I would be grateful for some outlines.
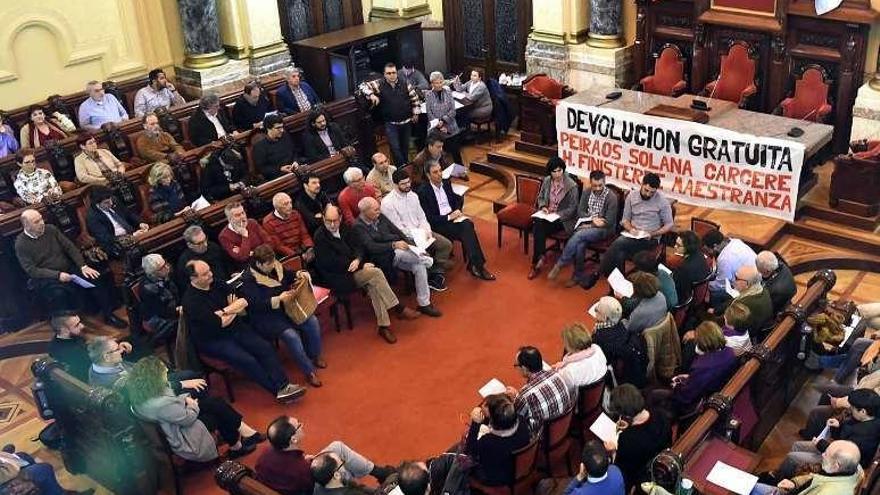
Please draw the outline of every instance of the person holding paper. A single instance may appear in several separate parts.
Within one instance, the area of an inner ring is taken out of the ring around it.
[[[678,300],[685,301],[690,297],[694,284],[707,278],[711,271],[707,260],[701,249],[701,240],[695,232],[688,230],[679,232],[675,240],[674,253],[681,258],[681,263],[672,270],[672,275]],[[703,304],[702,300],[695,303]]]
[[[664,296],[666,300],[666,307],[670,310],[677,304],[679,300],[672,274],[660,268],[660,264],[657,259],[655,253],[648,251],[641,251],[633,254],[632,261],[636,271],[640,271],[654,276],[658,279],[660,286],[660,291]],[[621,300],[624,310],[624,316],[628,316],[641,301],[637,296],[631,297],[622,297]]]
[[[527,445],[530,440],[530,433],[527,422],[520,420],[513,402],[506,394],[488,396],[483,405],[472,410],[470,424],[465,443],[465,451],[477,464],[470,474],[483,483],[490,486],[507,486],[515,480],[514,464],[512,457],[513,452]]]
[[[442,72],[434,71],[429,76],[431,88],[425,95],[426,111],[428,122],[428,134],[435,133],[443,139],[445,148],[450,152],[455,163],[464,164],[460,149],[460,141],[461,131],[456,119],[455,101],[451,90],[444,86],[445,81]]]
[[[149,207],[156,223],[163,223],[183,214],[191,209],[179,183],[175,178],[172,169],[167,163],[157,162],[150,169],[147,180],[150,187],[149,194]]]
[[[821,471],[813,474],[806,474],[784,479],[775,486],[759,483],[752,490],[751,495],[773,495],[781,493],[795,492],[801,495],[838,495],[855,493],[861,482],[864,473],[859,467],[861,456],[858,448],[853,442],[842,440],[837,440],[830,443],[821,457]]]
[[[543,265],[547,238],[552,234],[560,231],[564,231],[569,234],[573,231],[576,219],[579,197],[579,191],[576,182],[565,174],[565,162],[557,156],[552,156],[546,164],[546,174],[538,194],[536,206],[539,212],[545,215],[555,215],[559,217],[552,221],[545,218],[533,218],[532,224],[533,238],[533,252],[531,269],[528,274],[528,280],[535,279]]]
[[[547,370],[543,370],[543,361],[540,351],[532,346],[523,346],[518,350],[514,366],[526,380],[526,384],[518,391],[508,386],[508,395],[514,398],[514,404],[519,416],[528,418],[530,430],[534,436],[540,431],[544,423],[557,418],[567,413],[574,405],[574,399],[567,383],[561,372],[552,368]]]
[[[368,260],[380,267],[389,279],[395,276],[394,269],[399,269],[413,274],[419,313],[438,318],[443,314],[431,303],[427,269],[433,264],[433,259],[425,253],[414,253],[415,241],[408,237],[380,212],[379,202],[374,198],[362,198],[358,205],[360,214],[353,227],[359,236]]]
[[[124,239],[130,237],[136,239],[145,234],[149,229],[149,225],[143,222],[138,215],[134,214],[124,206],[117,203],[113,191],[104,186],[92,186],[89,197],[91,204],[86,215],[86,225],[89,233],[104,250],[112,257],[121,257],[124,253],[127,245]]]
[[[310,264],[314,259],[314,244],[306,225],[300,213],[294,209],[290,196],[286,193],[280,192],[274,195],[272,199],[274,210],[263,218],[262,225],[269,237],[273,248],[281,257],[301,255],[304,266]]]
[[[220,201],[242,191],[246,186],[244,179],[248,175],[247,166],[240,153],[233,147],[229,146],[212,152],[209,157],[199,179],[199,186],[201,195],[210,202]]]
[[[383,197],[389,193],[394,189],[393,175],[397,168],[389,163],[388,157],[379,151],[371,156],[372,168],[366,176],[366,180],[378,190]]]
[[[458,75],[453,79],[452,84],[456,91],[462,91],[467,93],[467,99],[471,101],[472,105],[467,115],[467,123],[476,120],[480,121],[485,120],[491,117],[493,112],[493,102],[488,88],[484,80],[483,71],[474,67],[470,72],[468,81],[462,84]]]
[[[418,153],[411,163],[411,177],[413,188],[417,190],[423,183],[427,181],[428,167],[429,163],[435,162],[440,165],[441,171],[446,170],[450,167],[453,167],[453,176],[463,180],[468,180],[467,173],[467,169],[459,162],[458,167],[452,166],[456,164],[444,152],[444,141],[443,137],[436,133],[429,133],[427,137],[425,149]]]
[[[641,387],[646,383],[647,377],[646,370],[648,361],[645,342],[641,336],[628,332],[621,319],[622,309],[620,302],[611,296],[602,296],[596,304],[596,312],[593,340],[603,351],[607,360],[614,368],[619,382],[628,383]]]
[[[614,463],[621,469],[628,490],[633,486],[638,485],[651,478],[647,468],[654,457],[672,444],[672,428],[664,414],[646,409],[644,398],[640,390],[630,383],[624,383],[611,390],[608,412],[610,417],[616,421],[618,433],[617,441],[604,441],[605,448],[614,454]]]
[[[585,443],[582,453],[580,466],[578,474],[572,479],[562,495],[622,495],[626,494],[624,479],[620,469],[611,462],[609,453],[599,440],[591,439]]]
[[[105,322],[117,328],[127,328],[127,323],[113,314],[115,308],[113,292],[114,288],[112,273],[108,270],[103,273],[86,264],[81,252],[73,242],[54,225],[47,225],[39,211],[32,209],[24,209],[20,218],[23,230],[16,238],[14,247],[16,256],[23,270],[29,278],[29,283],[47,304],[50,315],[77,310],[79,305],[77,296],[82,290],[84,297],[94,298],[97,302]],[[96,286],[91,289],[85,289],[74,283],[74,275],[90,282]]]
[[[555,280],[563,266],[574,263],[574,268],[571,279],[564,286],[568,288],[581,284],[585,275],[584,270],[585,254],[586,250],[591,243],[601,241],[614,233],[616,229],[618,207],[618,194],[605,185],[605,174],[600,170],[590,171],[590,192],[581,195],[577,210],[577,218],[572,235],[565,244],[561,256],[548,274],[548,279]]]
[[[660,323],[666,316],[668,311],[665,297],[660,290],[660,284],[658,278],[648,273],[638,271],[629,276],[633,289],[633,297],[639,301],[627,320],[623,320],[624,325],[631,334],[640,335],[644,330]]]
[[[348,167],[343,174],[343,179],[347,186],[339,193],[337,201],[346,225],[352,227],[359,214],[358,204],[364,197],[381,198],[379,191],[366,181],[362,170],[355,167]]]
[[[744,266],[754,265],[757,255],[753,249],[746,244],[742,240],[723,235],[719,230],[714,229],[704,234],[702,241],[703,247],[710,251],[715,256],[716,264],[716,278],[709,283],[710,299],[710,305],[720,310],[720,305],[731,298],[725,290],[725,281],[733,281],[736,271]]]
[[[485,268],[486,260],[478,237],[473,222],[462,213],[464,199],[453,191],[451,183],[448,179],[443,179],[441,165],[436,162],[429,162],[426,169],[429,181],[421,185],[417,191],[420,202],[433,231],[439,233],[448,239],[461,241],[465,257],[468,261],[468,270],[474,277],[487,281],[492,281],[497,278]]]
[[[664,195],[658,191],[661,184],[659,175],[652,173],[646,173],[637,194],[634,190],[626,196],[621,223],[624,231],[609,247],[600,260],[599,272],[588,275],[584,280],[583,287],[590,288],[595,284],[600,274],[606,277],[616,268],[622,267],[624,262],[636,252],[655,249],[662,235],[674,228],[674,220],[670,203]]]
[[[562,332],[562,337],[564,345],[564,355],[561,361],[553,365],[554,369],[560,370],[572,390],[572,395],[576,396],[579,388],[595,383],[604,378],[607,373],[607,361],[602,349],[597,345],[593,345],[592,337],[585,326],[580,323],[574,323],[565,327]]]
[[[248,218],[245,208],[240,202],[231,202],[224,207],[224,213],[227,220],[227,226],[222,229],[218,237],[219,242],[228,256],[237,263],[240,269],[246,265],[256,247],[265,244],[272,244],[269,236],[256,220]]]
[[[245,84],[241,95],[236,99],[232,108],[232,120],[233,124],[238,131],[244,132],[256,128],[262,128],[264,117],[273,110],[273,105],[264,92],[259,80],[255,79],[249,81]]]

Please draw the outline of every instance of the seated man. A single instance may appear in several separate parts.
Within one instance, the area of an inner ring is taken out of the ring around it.
[[[423,91],[430,89],[430,85],[424,74],[415,67],[413,61],[404,61],[400,70],[399,77],[404,81],[414,88]]]
[[[212,92],[207,92],[199,99],[199,108],[191,117],[188,124],[189,138],[193,146],[198,147],[203,146],[221,139],[227,136],[234,136],[238,133],[233,131],[233,127],[226,117],[224,112],[220,112],[220,100],[217,94]]]
[[[225,281],[229,279],[231,272],[227,256],[219,245],[209,239],[200,225],[191,225],[185,229],[182,235],[186,243],[186,248],[179,256],[177,260],[175,280],[179,289],[185,289],[189,284],[189,276],[185,266],[192,260],[201,260],[208,264],[217,280]]]
[[[137,139],[135,145],[138,156],[142,159],[149,162],[161,161],[172,162],[179,158],[179,156],[185,152],[184,147],[177,143],[174,137],[170,133],[163,131],[160,125],[158,117],[153,113],[147,113],[142,120],[144,131]]]
[[[420,152],[416,156],[411,163],[411,178],[414,188],[418,189],[422,184],[428,180],[428,171],[426,167],[429,162],[435,162],[439,164],[441,171],[453,164],[448,155],[444,153],[444,140],[438,133],[430,133],[427,138],[425,148]],[[467,173],[462,174],[457,177],[467,181]]]
[[[88,489],[83,491],[65,490],[58,482],[53,466],[46,462],[39,462],[29,454],[22,452],[14,452],[14,445],[9,444],[12,450],[0,452],[0,491],[5,495],[23,495],[27,494],[54,495],[92,495],[96,490]]]
[[[565,287],[569,288],[580,284],[584,277],[585,253],[590,244],[603,240],[614,234],[616,229],[619,196],[606,186],[604,173],[600,170],[595,170],[590,173],[590,190],[588,194],[583,194],[579,202],[577,214],[579,224],[565,245],[562,254],[548,274],[548,279],[553,280],[557,277],[561,269],[568,264],[575,264],[571,279],[565,283]]]
[[[526,384],[518,391],[512,387],[507,387],[507,392],[513,399],[518,414],[529,421],[529,428],[533,436],[540,432],[544,422],[558,418],[569,411],[574,405],[574,399],[571,395],[569,388],[562,373],[553,369],[543,370],[543,360],[540,352],[537,348],[530,346],[525,346],[520,348],[517,354],[515,367],[526,380]]]
[[[78,181],[83,184],[99,184],[106,185],[110,177],[116,174],[123,174],[126,166],[107,149],[99,148],[95,135],[84,133],[76,138],[81,152],[74,160],[75,173]]]
[[[365,181],[363,171],[354,167],[348,167],[342,175],[347,186],[338,195],[338,205],[346,225],[352,226],[359,213],[358,204],[362,198],[368,197],[379,198],[379,191]]]
[[[776,254],[770,251],[762,251],[757,256],[755,260],[755,264],[762,277],[764,287],[769,293],[772,303],[774,314],[779,314],[787,307],[796,293],[796,288],[793,276],[788,266],[780,261]]]
[[[54,335],[48,346],[48,355],[57,361],[64,364],[67,371],[73,376],[84,383],[88,383],[91,360],[87,348],[87,342],[83,335],[84,326],[81,321],[80,317],[74,314],[63,314],[50,318],[50,325]]]
[[[599,272],[588,275],[581,286],[588,289],[594,286],[600,274],[606,277],[616,268],[622,268],[624,262],[637,252],[654,249],[662,236],[674,228],[674,221],[670,203],[664,195],[658,192],[661,184],[659,175],[649,172],[643,178],[638,195],[634,191],[626,196],[621,223],[624,231],[609,247],[600,260]]]
[[[489,395],[481,405],[471,411],[471,419],[466,439],[464,452],[477,464],[470,474],[483,484],[491,486],[507,486],[515,482],[516,476],[513,452],[521,449],[527,445],[531,438],[528,421],[519,418],[511,398],[504,394]]]
[[[439,317],[443,314],[431,304],[428,280],[428,267],[433,264],[433,259],[426,254],[418,255],[410,249],[416,242],[409,238],[380,212],[379,202],[375,198],[365,197],[358,204],[360,214],[353,227],[359,235],[368,259],[376,264],[387,274],[392,273],[395,268],[413,273],[419,312],[432,317]]]
[[[747,265],[754,265],[757,256],[753,249],[741,240],[724,236],[719,230],[715,229],[706,233],[703,237],[703,246],[714,254],[716,261],[716,278],[709,282],[710,304],[717,309],[726,301],[731,298],[725,291],[725,280],[733,281],[736,271],[741,267]]]
[[[302,74],[301,69],[294,67],[289,67],[282,71],[287,82],[279,88],[276,94],[277,109],[284,114],[290,115],[311,110],[313,106],[317,105],[320,101],[318,96],[312,87],[306,82],[302,80]]]
[[[861,481],[863,472],[859,467],[861,457],[859,453],[859,449],[853,442],[842,440],[837,440],[830,443],[821,456],[821,471],[814,474],[805,474],[782,480],[775,486],[758,483],[752,491],[750,495],[769,495],[792,492],[805,495],[838,494],[849,494],[855,492]]]
[[[188,327],[190,340],[200,354],[224,361],[273,394],[279,402],[286,402],[302,396],[307,391],[302,387],[290,382],[272,345],[256,334],[244,320],[244,311],[247,306],[247,300],[234,297],[224,281],[215,281],[209,265],[203,261],[195,260],[187,263],[187,270],[190,277],[190,284],[183,298],[183,311]]]
[[[868,389],[880,393],[880,368],[860,378],[855,386],[832,384],[819,389],[823,394],[820,398],[818,406],[813,408],[809,413],[806,426],[798,432],[802,439],[808,440],[819,435],[826,425],[827,420],[840,412],[849,408],[848,394],[857,389]]]
[[[485,268],[485,258],[473,222],[462,213],[464,199],[453,191],[450,181],[442,179],[442,170],[440,164],[436,162],[429,162],[427,170],[429,180],[420,187],[417,192],[422,208],[430,224],[433,231],[451,240],[461,240],[463,250],[468,261],[468,271],[475,277],[489,282],[497,278]]]
[[[135,118],[141,118],[145,115],[154,111],[159,108],[169,108],[184,104],[185,100],[177,91],[173,84],[169,82],[164,71],[158,68],[151,70],[148,74],[148,85],[138,90],[134,99],[134,108]]]
[[[733,288],[739,291],[739,295],[731,301],[739,301],[749,309],[750,318],[746,326],[756,332],[770,324],[775,316],[769,292],[763,287],[761,275],[754,265],[744,265],[736,271]]]
[[[63,192],[51,171],[36,166],[36,159],[33,148],[23,148],[16,153],[16,160],[19,170],[15,177],[13,185],[17,194],[26,204],[31,205],[37,204],[51,197],[60,198]]]
[[[124,249],[120,244],[120,237],[131,236],[136,239],[146,233],[149,229],[149,225],[141,221],[139,217],[121,205],[117,205],[112,191],[104,186],[92,186],[90,194],[91,205],[88,210],[86,218],[86,223],[89,233],[106,252],[111,256],[117,257],[123,255]]]
[[[314,163],[341,153],[347,156],[352,156],[355,152],[354,148],[350,146],[342,130],[337,123],[328,122],[328,117],[324,109],[313,109],[309,117],[309,126],[302,136],[303,147],[307,163]]]
[[[128,113],[116,97],[111,94],[106,94],[102,84],[99,81],[94,80],[87,82],[86,93],[90,96],[80,104],[78,111],[78,119],[81,128],[94,132],[98,132],[105,123],[118,123],[129,118]]]
[[[265,244],[270,244],[271,240],[269,236],[256,220],[249,219],[243,205],[237,202],[226,204],[224,211],[228,224],[219,234],[218,240],[227,255],[242,267],[247,263],[256,247]]]
[[[315,482],[310,467],[311,456],[307,456],[302,449],[301,444],[305,435],[302,422],[295,418],[285,415],[275,419],[268,425],[267,436],[271,447],[264,449],[257,460],[255,467],[256,478],[271,488],[285,494],[311,493]],[[378,466],[339,441],[334,441],[319,452],[335,454],[341,461],[341,468],[351,475],[361,477],[368,474],[374,477],[381,483],[393,472],[393,468],[386,466]]]
[[[323,214],[323,227],[314,233],[315,251],[315,267],[319,278],[318,282],[339,294],[346,294],[365,287],[377,320],[379,335],[391,345],[397,340],[390,328],[389,309],[393,309],[396,315],[402,319],[413,319],[418,317],[419,313],[401,304],[389,285],[383,273],[371,263],[365,262],[365,252],[356,233],[346,225],[342,225],[339,209],[332,205],[328,205]]]
[[[622,495],[626,494],[624,478],[619,468],[610,462],[611,456],[601,441],[593,439],[586,442],[582,452],[581,461],[578,474],[572,479],[565,490],[566,495]]]
[[[259,172],[267,179],[271,180],[285,174],[293,172],[299,167],[297,159],[299,153],[291,136],[285,131],[282,116],[275,114],[269,114],[263,120],[263,128],[266,134],[266,138],[253,145],[253,156],[254,164]]]
[[[29,277],[28,283],[49,305],[50,314],[76,310],[75,294],[82,290],[97,302],[105,322],[117,328],[125,328],[127,324],[112,313],[116,307],[112,274],[108,271],[103,274],[86,264],[81,252],[56,226],[45,224],[43,217],[37,210],[27,209],[21,213],[22,232],[15,239],[15,253],[24,271]],[[74,275],[91,282],[96,287],[87,289],[74,282]]]
[[[291,198],[287,193],[279,192],[274,195],[272,199],[274,211],[266,215],[262,221],[262,226],[269,237],[274,251],[282,257],[301,255],[304,264],[310,264],[314,258],[314,244],[301,214],[293,208]]]
[[[303,177],[302,188],[296,195],[294,203],[294,207],[301,215],[310,235],[314,235],[315,231],[319,228],[323,226],[322,216],[325,208],[330,202],[329,198],[326,193],[321,190],[321,186],[320,177],[313,173],[308,173]]]
[[[446,290],[445,273],[448,266],[453,244],[445,237],[433,232],[416,194],[412,191],[411,181],[408,173],[404,170],[396,170],[393,174],[394,189],[382,199],[381,212],[386,217],[400,230],[406,234],[408,238],[414,239],[423,237],[434,240],[427,249],[427,253],[433,257],[434,261],[429,270],[428,284],[431,289],[437,291],[442,291]]]
[[[367,182],[374,186],[380,193],[383,197],[393,190],[395,186],[393,179],[393,175],[397,168],[389,163],[388,159],[382,152],[377,152],[371,157],[372,167],[366,178]]]
[[[114,338],[106,336],[96,336],[87,343],[87,350],[91,363],[88,373],[88,384],[97,387],[111,388],[130,368],[131,364],[123,363],[123,354],[131,351],[130,344],[117,342]]]
[[[151,337],[159,341],[175,338],[177,330],[181,308],[180,303],[180,295],[178,287],[171,278],[172,266],[159,254],[146,254],[142,259],[141,265],[144,272],[144,278],[140,286],[139,298],[141,316],[144,326],[149,328]]]

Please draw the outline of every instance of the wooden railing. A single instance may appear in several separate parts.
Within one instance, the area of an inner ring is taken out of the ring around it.
[[[230,493],[241,495],[278,495],[280,494],[254,478],[254,472],[248,467],[236,461],[225,461],[215,472],[215,481],[222,489]]]

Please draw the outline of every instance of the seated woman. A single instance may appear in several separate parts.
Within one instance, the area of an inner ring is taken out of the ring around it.
[[[528,444],[530,440],[530,434],[526,421],[520,421],[511,399],[505,394],[487,396],[483,406],[474,408],[471,413],[471,420],[464,451],[478,464],[471,470],[471,475],[484,484],[492,486],[502,486],[510,484],[514,481],[514,464],[512,460],[512,453]]]
[[[153,214],[156,223],[163,223],[171,220],[175,217],[181,215],[191,208],[180,185],[175,178],[171,166],[163,162],[156,162],[150,169],[147,180],[150,187],[149,194],[149,206]]]
[[[611,391],[608,415],[617,422],[619,434],[616,442],[605,442],[606,449],[615,453],[614,462],[621,470],[627,485],[627,492],[631,487],[651,479],[647,468],[651,460],[658,454],[672,445],[672,436],[671,425],[663,414],[656,413],[647,409],[641,391],[632,384],[622,384]]]
[[[692,289],[692,284],[706,278],[710,272],[709,265],[701,249],[702,244],[700,239],[694,231],[687,230],[679,233],[676,239],[674,250],[675,254],[682,257],[681,263],[673,270],[673,277],[679,300],[684,302],[690,296]]]
[[[536,206],[539,212],[546,214],[555,214],[560,217],[553,222],[538,218],[533,218],[533,252],[532,265],[528,275],[528,279],[535,279],[543,265],[547,239],[551,234],[562,231],[570,234],[574,229],[577,218],[577,211],[579,200],[579,191],[576,182],[565,174],[565,163],[561,158],[554,156],[549,159],[546,166],[547,175],[543,180],[538,195]]]
[[[672,274],[659,269],[659,263],[654,252],[650,251],[639,251],[632,256],[632,261],[636,271],[640,271],[657,277],[660,287],[660,291],[666,299],[666,306],[669,310],[677,304],[679,300]],[[625,317],[629,316],[635,308],[639,304],[640,300],[637,296],[633,295],[633,297],[622,297],[621,300]]]
[[[603,351],[608,362],[614,367],[617,380],[622,383],[630,383],[640,387],[644,386],[647,379],[647,366],[648,362],[644,339],[639,335],[629,333],[621,320],[622,308],[620,302],[615,298],[608,296],[604,296],[597,302],[595,312],[596,313],[593,340]]]
[[[748,324],[751,316],[749,308],[744,304],[738,301],[734,301],[728,306],[723,315],[724,323],[722,330],[726,341],[726,345],[732,349],[737,357],[751,349],[752,345]]]
[[[607,373],[607,361],[602,349],[597,345],[593,345],[592,336],[584,325],[580,323],[574,323],[563,329],[562,334],[564,345],[564,357],[561,361],[553,365],[554,369],[560,370],[571,390],[576,391],[580,387],[595,383],[602,379]]]
[[[232,118],[235,128],[239,131],[247,131],[253,128],[262,127],[262,122],[266,114],[273,110],[271,103],[263,92],[259,82],[255,80],[247,83],[244,87],[242,95],[236,99],[232,112]]]
[[[125,173],[125,165],[119,160],[107,149],[99,148],[96,135],[85,131],[77,137],[77,143],[81,151],[74,160],[75,172],[78,181],[83,184],[98,184],[107,185],[109,179],[115,175]]]
[[[444,141],[444,147],[453,157],[455,163],[465,165],[460,151],[461,146],[460,141],[461,130],[456,120],[455,101],[450,90],[443,85],[445,81],[442,73],[435,71],[430,74],[431,89],[425,94],[426,110],[428,122],[428,132],[437,133]]]
[[[639,300],[628,319],[624,320],[624,324],[629,332],[633,334],[641,334],[644,330],[660,323],[666,316],[668,310],[665,296],[660,290],[660,282],[656,276],[643,272],[637,271],[628,277],[633,286],[633,296]]]
[[[467,93],[467,99],[472,102],[471,109],[467,114],[467,125],[472,121],[483,121],[488,119],[492,116],[493,108],[493,103],[487,86],[483,80],[483,71],[475,69],[470,72],[470,78],[466,83],[462,84],[458,75],[453,80],[453,85],[456,91],[462,91]]]
[[[133,413],[143,420],[158,423],[164,433],[173,452],[182,458],[196,462],[206,462],[217,458],[219,454],[211,432],[216,430],[230,447],[228,458],[235,459],[254,451],[257,444],[265,440],[264,436],[252,428],[242,420],[242,416],[223,399],[211,396],[195,399],[186,394],[175,395],[168,380],[168,371],[165,365],[158,357],[150,356],[139,361],[132,367],[126,378],[125,387]]]
[[[238,151],[232,148],[225,148],[213,152],[208,160],[200,178],[200,192],[208,201],[213,202],[228,198],[245,187],[243,180],[246,174],[246,165]]]
[[[713,321],[704,321],[695,330],[696,357],[690,367],[688,373],[675,376],[672,380],[672,402],[675,409],[678,413],[691,412],[701,399],[719,390],[735,370],[737,366],[737,361],[734,351],[726,345],[726,341],[720,327]]]
[[[243,276],[241,289],[243,297],[248,301],[248,311],[256,331],[270,342],[277,338],[284,342],[289,352],[305,375],[310,385],[319,388],[322,384],[317,374],[317,368],[326,368],[326,363],[321,357],[321,343],[320,328],[317,317],[313,314],[300,324],[294,323],[286,314],[284,305],[293,303],[295,295],[291,288],[299,276],[309,277],[307,271],[296,272],[285,270],[275,256],[275,252],[269,244],[263,244],[254,249],[250,259],[250,268]]]
[[[60,197],[63,192],[51,171],[36,167],[36,158],[33,149],[23,148],[16,153],[16,161],[19,167],[13,183],[15,191],[22,200],[29,205],[37,204],[50,197]]]
[[[7,121],[8,117],[4,111],[0,110],[0,158],[13,154],[19,150],[20,146],[13,129]]]
[[[28,111],[28,123],[23,126],[20,131],[20,143],[22,148],[38,148],[45,145],[49,141],[58,141],[67,137],[67,134],[54,122],[47,120],[45,111],[43,107],[36,105],[32,105]]]

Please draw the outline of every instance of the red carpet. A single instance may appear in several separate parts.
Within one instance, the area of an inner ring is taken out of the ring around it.
[[[511,364],[520,345],[536,345],[552,365],[561,355],[560,331],[564,324],[579,320],[592,322],[585,309],[608,288],[603,281],[588,293],[579,288],[566,289],[545,279],[546,267],[538,279],[527,281],[529,258],[522,253],[521,242],[514,231],[506,229],[503,248],[497,249],[494,223],[476,220],[489,267],[499,278],[494,282],[482,282],[470,276],[464,269],[459,243],[455,247],[455,267],[448,276],[449,291],[431,296],[435,304],[445,315],[441,318],[422,317],[413,321],[391,321],[399,343],[390,346],[377,336],[373,314],[365,299],[357,297],[353,305],[354,331],[335,332],[327,310],[320,310],[327,368],[319,373],[325,385],[318,389],[310,388],[304,399],[286,406],[278,405],[266,392],[243,381],[235,381],[236,406],[250,425],[264,432],[269,421],[282,414],[294,415],[304,423],[306,452],[315,452],[333,440],[341,440],[378,463],[395,464],[404,459],[424,459],[441,451],[463,435],[470,410],[479,402],[478,389],[493,376],[517,388],[523,381]],[[189,475],[184,484],[185,493],[224,493],[214,484],[212,470]],[[303,377],[286,355],[283,360],[293,379],[303,384]],[[253,467],[259,453],[245,457],[243,463]],[[401,299],[414,306],[414,294]],[[570,274],[566,269],[560,276],[561,281]]]

